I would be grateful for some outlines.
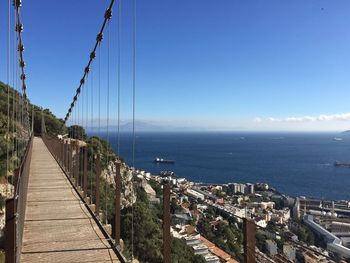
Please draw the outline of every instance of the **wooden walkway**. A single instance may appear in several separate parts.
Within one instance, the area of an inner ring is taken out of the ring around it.
[[[116,255],[106,240],[89,212],[84,205],[57,163],[48,150],[41,138],[34,138],[29,180],[26,212],[25,217],[21,262],[45,263],[52,262],[119,262]]]

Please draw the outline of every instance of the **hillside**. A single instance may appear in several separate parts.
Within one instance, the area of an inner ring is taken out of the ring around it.
[[[19,121],[20,114],[16,114],[19,112],[19,102],[22,97],[17,91],[10,87],[9,92],[10,102],[9,106],[10,112],[9,133],[7,132],[8,128],[8,120],[7,116],[8,106],[8,90],[6,84],[0,81],[0,181],[4,181],[2,179],[6,174],[7,143],[9,143],[9,154],[11,158],[10,164],[16,162],[16,158],[15,145],[23,143],[22,139],[25,133],[24,129]],[[46,125],[46,129],[48,133],[53,134],[65,132],[66,128],[63,124],[63,120],[59,119],[47,109],[42,109],[41,107],[31,104],[29,100],[29,117],[31,121],[33,112],[34,114],[34,134],[41,134],[41,124],[42,116],[44,116]],[[11,165],[10,170],[13,168]]]
[[[162,261],[162,227],[161,222],[162,208],[160,205],[156,206],[151,205],[145,192],[132,181],[136,180],[131,178],[129,183],[132,188],[136,187],[137,197],[134,204],[134,212],[129,205],[121,211],[122,215],[122,237],[125,243],[124,254],[129,258],[131,251],[131,223],[130,219],[133,213],[138,220],[133,223],[136,230],[133,237],[137,245],[135,256],[142,262],[154,263]],[[68,129],[64,124],[62,119],[59,119],[47,109],[29,103],[30,114],[30,121],[34,112],[34,133],[39,136],[41,132],[42,115],[45,120],[46,132],[52,135],[63,134],[73,130],[79,130],[78,134],[87,142],[88,148],[88,159],[91,160],[94,153],[101,152],[101,158],[102,174],[108,173],[108,159],[112,164],[116,156],[111,147],[106,141],[95,136],[91,137],[87,136],[83,127],[77,126],[73,126]],[[23,143],[20,138],[25,132],[20,122],[15,120],[14,116],[16,112],[15,107],[20,98],[20,94],[12,88],[10,88],[10,130],[8,134],[7,104],[8,98],[8,91],[6,85],[0,81],[0,184],[5,182],[7,150],[7,143],[10,146],[9,151],[11,159],[10,163],[13,164],[10,168],[9,175],[16,162],[15,157],[17,154],[14,146],[18,143]],[[194,255],[193,251],[189,248],[183,240],[177,239],[173,239],[172,252],[172,260],[179,263],[186,262],[200,263],[204,262],[204,258]],[[111,181],[107,181],[105,176],[101,176],[100,188],[101,200],[104,200],[108,213],[108,217],[103,210],[103,216],[108,218],[109,223],[113,222],[114,218],[114,196],[115,190],[113,184],[113,175]],[[91,184],[91,191],[95,192],[94,172],[91,172],[88,179]],[[0,192],[0,206],[4,205],[4,199]],[[89,161],[88,168],[89,171],[93,171],[93,164]],[[127,185],[124,181],[127,176],[123,176],[124,182],[124,191]],[[3,255],[0,250],[0,263]],[[160,185],[156,186],[160,189]]]

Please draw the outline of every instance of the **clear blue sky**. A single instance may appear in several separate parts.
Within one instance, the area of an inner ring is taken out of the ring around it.
[[[151,122],[184,126],[189,125],[221,129],[274,130],[341,130],[350,126],[350,54],[350,2],[346,0],[332,1],[315,0],[305,1],[262,0],[258,1],[228,0],[213,1],[203,0],[137,0],[137,119]],[[103,0],[63,0],[57,1],[23,0],[22,12],[24,27],[25,59],[27,63],[28,95],[33,103],[49,108],[59,117],[64,117],[78,84],[102,20],[104,11],[110,1]],[[122,5],[122,118],[126,120],[131,118],[131,55],[132,1],[123,0]],[[115,5],[111,26],[111,80],[110,88],[111,118],[116,118],[116,47],[117,9]],[[6,4],[3,0],[0,5],[0,79],[6,82]],[[107,41],[106,34],[102,47],[102,97],[106,98],[106,65]],[[94,87],[96,88],[97,68],[94,66]],[[107,115],[104,107],[102,115]]]

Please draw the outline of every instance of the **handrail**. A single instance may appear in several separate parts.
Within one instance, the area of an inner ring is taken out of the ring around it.
[[[30,170],[30,163],[32,154],[33,136],[31,136],[27,144],[24,156],[22,157],[21,162],[19,166],[14,172],[14,185],[15,189],[13,197],[6,200],[6,211],[5,234],[5,250],[6,256],[5,263],[14,263],[20,261],[20,257],[22,246],[23,229],[26,206],[28,183],[29,174]]]
[[[122,254],[119,247],[119,242],[113,243],[113,239],[103,226],[98,217],[98,212],[92,210],[88,202],[86,187],[87,181],[87,169],[83,166],[87,165],[87,150],[83,148],[87,146],[78,146],[77,142],[73,145],[69,142],[70,146],[62,140],[48,135],[43,132],[42,138],[46,146],[58,164],[85,206],[91,215],[95,222],[110,245],[112,250],[114,251],[120,262],[125,263],[128,261],[126,259]],[[96,158],[95,162],[99,162],[99,158]],[[75,151],[75,154],[73,154],[73,147]],[[99,180],[99,175],[95,178]],[[83,191],[85,188],[85,192]]]

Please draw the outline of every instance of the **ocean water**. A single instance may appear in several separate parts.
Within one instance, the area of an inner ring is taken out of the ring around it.
[[[302,195],[312,197],[328,199],[350,199],[350,168],[332,166],[336,160],[350,163],[350,135],[344,136],[342,141],[335,141],[334,137],[343,137],[339,134],[321,133],[288,133],[284,134],[280,133],[137,133],[136,138],[135,157],[134,161],[135,167],[157,174],[163,170],[170,170],[175,172],[178,177],[184,177],[192,181],[208,183],[249,182],[253,183],[260,182],[268,183],[279,191],[294,196]],[[132,136],[128,133],[121,133],[120,138],[120,147],[119,152],[129,165],[132,165]],[[157,157],[176,160],[176,164],[157,164],[152,161]],[[109,133],[109,140],[113,148],[117,153],[117,137],[116,133]],[[100,136],[106,138],[106,134],[101,132]]]

